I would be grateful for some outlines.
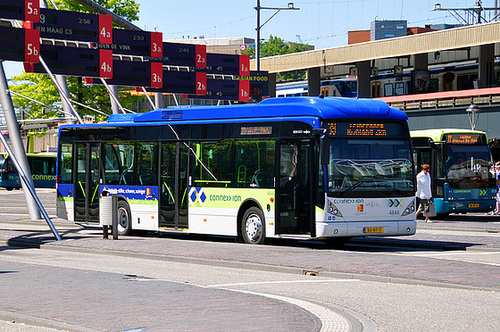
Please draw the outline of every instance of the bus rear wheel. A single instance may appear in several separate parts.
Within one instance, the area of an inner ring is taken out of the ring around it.
[[[263,214],[261,210],[255,207],[250,207],[245,213],[242,220],[241,225],[241,230],[244,242],[250,244],[262,244],[265,239],[265,225],[264,218]]]
[[[131,224],[131,216],[129,207],[127,203],[123,201],[118,201],[117,206],[117,211],[118,231],[118,235],[128,235],[132,229]]]

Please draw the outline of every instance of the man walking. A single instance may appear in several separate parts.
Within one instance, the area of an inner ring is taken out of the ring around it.
[[[422,164],[422,170],[417,176],[417,187],[416,196],[418,205],[418,209],[416,213],[416,218],[423,211],[425,215],[425,221],[429,223],[430,222],[429,215],[430,205],[432,200],[431,183],[431,178],[429,173],[430,169],[430,165],[426,164]]]

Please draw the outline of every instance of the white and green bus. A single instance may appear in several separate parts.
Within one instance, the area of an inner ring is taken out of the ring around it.
[[[133,230],[176,232],[230,236],[249,243],[262,243],[267,238],[317,239],[328,241],[339,241],[358,236],[385,236],[412,235],[416,232],[415,211],[415,188],[410,137],[405,113],[376,100],[337,98],[303,97],[305,98],[267,99],[259,104],[212,107],[177,107],[155,110],[147,113],[111,115],[106,123],[61,126],[59,135],[57,191],[58,199],[58,216],[81,224],[98,225],[103,191],[118,196],[119,234],[126,234]]]
[[[432,129],[411,131],[416,164],[417,169],[424,164],[429,164],[431,168],[432,189],[436,211],[440,216],[446,216],[451,213],[488,212],[495,209],[497,187],[495,173],[492,169],[493,161],[486,133],[478,130],[448,128],[450,129]]]

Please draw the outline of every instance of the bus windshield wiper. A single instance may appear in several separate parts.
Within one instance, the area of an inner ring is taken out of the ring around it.
[[[376,182],[373,180],[356,180],[359,182],[357,182],[353,185],[351,187],[345,188],[342,192],[341,190],[341,194],[346,194],[352,191],[356,188],[360,186],[365,183],[371,183]]]

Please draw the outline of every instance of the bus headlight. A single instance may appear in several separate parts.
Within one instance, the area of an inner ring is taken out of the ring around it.
[[[339,217],[343,217],[342,213],[340,211],[332,202],[333,201],[329,201],[328,211],[329,213]]]
[[[412,201],[405,209],[402,215],[403,216],[410,215],[408,214],[415,213],[415,202],[413,199]]]

